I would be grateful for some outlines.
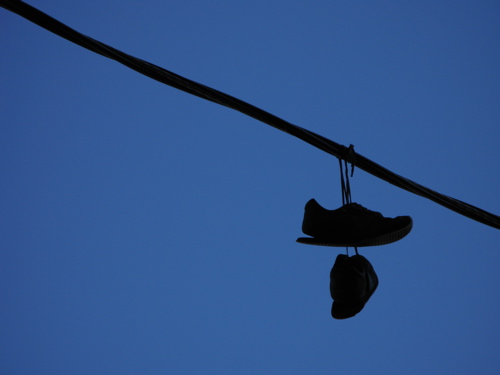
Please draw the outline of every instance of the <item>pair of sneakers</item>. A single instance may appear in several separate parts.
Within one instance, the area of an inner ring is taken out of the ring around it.
[[[369,210],[356,203],[348,203],[335,210],[328,210],[319,205],[316,200],[312,199],[306,203],[302,231],[312,237],[301,237],[296,241],[304,244],[339,247],[356,247],[379,246],[395,242],[406,236],[412,230],[413,222],[410,216],[399,216],[395,218],[386,218],[381,213]],[[333,302],[331,312],[332,317],[336,319],[344,319],[352,317],[360,312],[378,287],[378,278],[373,267],[366,258],[358,254],[351,257],[341,254],[336,257],[335,263],[330,273],[330,291]]]
[[[360,255],[348,256],[343,254],[339,254],[330,273],[330,293],[333,300],[331,311],[332,317],[336,319],[345,319],[353,317],[360,312],[378,287],[378,278],[370,262],[364,257]]]

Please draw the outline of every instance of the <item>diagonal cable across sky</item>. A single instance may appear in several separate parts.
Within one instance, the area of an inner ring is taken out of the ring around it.
[[[321,150],[341,159],[349,162],[368,173],[402,189],[431,200],[462,215],[489,226],[500,229],[500,217],[470,204],[437,192],[399,175],[376,163],[356,152],[355,161],[350,156],[349,148],[304,128],[290,123],[272,114],[250,104],[227,94],[183,77],[146,61],[132,56],[94,39],[80,33],[30,5],[19,0],[0,0],[0,6],[18,15],[59,36],[98,54],[116,61],[150,78],[180,90],[207,100],[233,109],[298,138]]]

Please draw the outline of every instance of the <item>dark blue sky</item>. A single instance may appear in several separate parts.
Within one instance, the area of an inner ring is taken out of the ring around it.
[[[359,316],[339,322],[330,318],[329,271],[340,249],[298,245],[304,205],[311,197],[332,210],[342,205],[337,160],[301,141],[236,112],[170,88],[64,40],[6,10],[0,9],[1,68],[0,73],[0,286],[0,371],[4,374],[358,374],[499,374],[499,231],[459,215],[432,202],[399,189],[357,169],[352,180],[353,200],[386,216],[412,215],[415,229],[402,241],[386,246],[362,249],[379,276],[380,286]],[[83,33],[130,54],[237,97],[342,144],[353,144],[358,152],[393,171],[433,189],[498,214],[500,115],[500,5],[494,1],[317,1],[312,5],[299,1],[90,1],[32,0],[28,3]]]

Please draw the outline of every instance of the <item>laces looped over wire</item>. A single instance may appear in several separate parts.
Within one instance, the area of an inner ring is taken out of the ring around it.
[[[351,177],[353,176],[355,164],[356,154],[354,150],[354,145],[351,144],[343,158],[339,158],[340,174],[341,180],[342,200],[342,204],[344,205],[352,203],[352,198],[351,194],[349,176],[348,169],[348,163],[352,164],[351,165]],[[359,255],[358,250],[356,246],[354,246],[355,251],[356,255]],[[349,257],[349,251],[347,246],[346,249],[346,253]]]
[[[341,179],[342,201],[342,205],[348,204],[352,202],[349,177],[348,168],[348,163],[352,164],[351,165],[351,177],[353,176],[356,156],[354,149],[354,145],[351,144],[348,149],[346,153],[344,158],[338,158],[339,162]],[[345,171],[343,170],[345,165]]]

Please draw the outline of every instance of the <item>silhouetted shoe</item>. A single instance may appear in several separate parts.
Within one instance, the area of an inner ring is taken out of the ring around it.
[[[331,296],[334,301],[332,305],[331,312],[332,317],[336,319],[344,319],[352,317],[360,312],[373,294],[378,286],[378,278],[372,266],[368,260],[360,255],[349,256],[340,253],[337,257],[330,274],[330,290]]]
[[[386,218],[378,212],[369,210],[356,203],[347,204],[335,210],[329,210],[322,207],[313,198],[306,204],[302,227],[302,231],[313,238],[300,237],[297,242],[306,244],[327,246],[344,247],[357,247],[376,246],[383,245],[395,242],[403,238],[411,231],[413,223],[410,216],[399,216],[395,218]]]

